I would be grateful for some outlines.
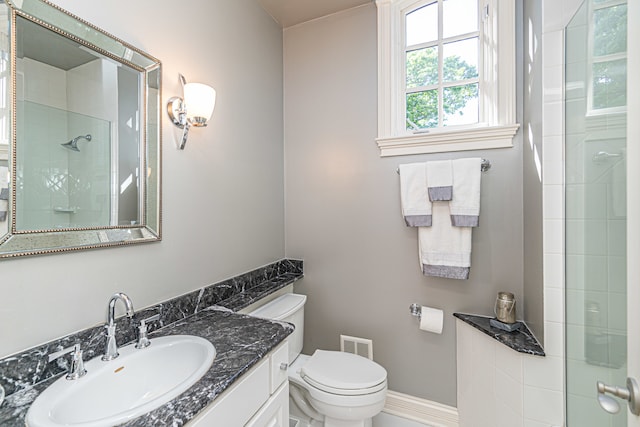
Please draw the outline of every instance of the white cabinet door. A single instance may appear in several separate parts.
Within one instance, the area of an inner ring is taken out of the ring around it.
[[[268,401],[244,427],[289,427],[289,384],[287,380]]]

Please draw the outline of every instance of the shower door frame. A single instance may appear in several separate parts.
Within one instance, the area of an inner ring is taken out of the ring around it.
[[[634,43],[630,43],[632,47],[627,49],[627,106],[628,110],[627,131],[627,149],[628,160],[627,175],[627,278],[627,348],[628,356],[627,375],[633,378],[640,379],[640,335],[637,330],[640,323],[640,198],[640,145],[640,116],[640,80],[636,77],[640,75],[640,51]],[[627,18],[629,23],[636,23],[628,26],[628,41],[640,41],[640,1],[627,1]],[[628,427],[640,427],[640,417],[628,414]]]

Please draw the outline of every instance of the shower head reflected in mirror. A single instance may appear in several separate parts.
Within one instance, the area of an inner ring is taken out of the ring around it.
[[[88,141],[92,141],[92,136],[89,134],[85,135],[81,135],[74,138],[68,142],[67,143],[63,143],[61,144],[63,147],[73,151],[79,152],[80,150],[77,145],[80,139],[84,139]]]

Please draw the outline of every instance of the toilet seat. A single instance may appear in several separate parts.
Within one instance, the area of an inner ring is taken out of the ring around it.
[[[376,393],[386,388],[386,370],[376,363],[366,358],[349,353],[334,351],[316,350],[313,354],[300,369],[300,377],[312,387],[332,394],[346,396],[356,396]]]

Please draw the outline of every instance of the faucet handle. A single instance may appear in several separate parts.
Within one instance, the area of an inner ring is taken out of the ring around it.
[[[160,313],[140,321],[140,325],[138,327],[138,341],[134,348],[141,349],[145,348],[150,345],[150,341],[147,336],[148,329],[147,328],[147,323],[149,322],[156,321],[160,319]]]
[[[65,377],[68,380],[75,380],[85,375],[87,371],[84,367],[84,363],[82,357],[83,353],[81,349],[80,344],[75,344],[75,345],[48,355],[48,361],[51,362],[60,358],[61,357],[70,353],[72,354],[72,362],[69,371]]]

